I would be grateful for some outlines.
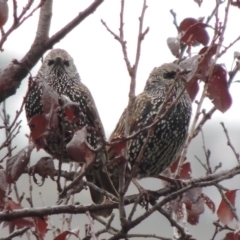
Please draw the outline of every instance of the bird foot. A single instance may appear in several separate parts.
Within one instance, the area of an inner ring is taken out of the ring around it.
[[[153,191],[144,189],[137,181],[136,179],[132,179],[132,180],[134,184],[137,188],[138,189],[141,196],[141,200],[139,204],[140,204],[143,208],[144,206],[147,211],[149,207],[149,202],[152,205],[157,201],[155,200],[159,198],[157,197],[155,192]]]

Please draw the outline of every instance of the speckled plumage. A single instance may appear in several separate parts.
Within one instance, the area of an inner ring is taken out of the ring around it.
[[[149,137],[138,168],[136,178],[155,177],[161,173],[170,166],[175,161],[177,156],[182,150],[187,134],[191,113],[191,101],[186,90],[184,91],[176,105],[173,106],[163,119],[158,122],[153,129],[153,134]],[[137,132],[142,128],[154,122],[154,120],[158,113],[172,84],[175,84],[171,92],[167,101],[167,106],[170,106],[185,86],[185,82],[180,79],[175,79],[176,75],[181,79],[181,74],[176,73],[180,71],[179,67],[175,64],[169,63],[153,69],[147,81],[143,92],[136,97],[133,109],[133,116],[130,122],[130,135]],[[127,146],[128,166],[132,168],[146,139],[149,130],[142,131],[135,138],[128,141]],[[125,128],[126,108],[110,138],[110,142],[113,139],[124,135]],[[109,165],[109,169],[115,188],[118,189],[118,176],[117,172],[119,168],[117,167],[117,161],[113,161],[113,163]],[[110,161],[117,157],[114,147],[108,147],[108,157]]]
[[[43,114],[43,106],[42,102],[43,92],[43,87],[53,89],[60,96],[67,98],[78,105],[82,116],[77,123],[72,124],[66,123],[59,118],[59,124],[58,129],[53,131],[48,135],[46,143],[44,146],[45,151],[52,155],[54,157],[58,159],[62,158],[64,162],[74,161],[67,153],[65,148],[72,138],[75,130],[85,126],[91,127],[91,130],[88,131],[87,140],[90,145],[94,148],[96,148],[99,141],[100,134],[104,136],[104,130],[95,104],[92,96],[89,90],[81,81],[75,65],[72,58],[65,50],[59,49],[54,49],[46,56],[40,69],[34,81],[26,100],[25,110],[28,121],[32,119],[34,116]],[[102,151],[98,153],[98,159],[90,172],[86,174],[87,180],[92,182],[102,189],[107,189],[109,192],[113,191],[107,175],[103,170],[103,166],[106,160],[105,153]],[[92,198],[95,203],[104,203],[105,197],[96,191],[90,189]],[[61,148],[62,139],[64,139],[64,148],[62,152]],[[99,133],[96,129],[100,127],[100,133]],[[64,134],[62,129],[64,126]]]

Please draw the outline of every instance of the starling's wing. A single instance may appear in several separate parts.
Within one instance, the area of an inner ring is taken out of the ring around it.
[[[31,85],[28,93],[25,99],[25,108],[27,120],[30,121],[30,119],[36,115],[39,115],[43,113],[42,106],[41,98],[42,92],[42,85],[40,81],[36,79],[37,80],[33,81]]]
[[[81,83],[80,87],[81,97],[81,101],[83,101],[85,102],[79,103],[84,105],[85,108],[86,106],[85,113],[87,118],[90,125],[91,126],[95,128],[100,128],[102,136],[105,137],[105,134],[103,126],[99,115],[97,109],[96,105],[92,96],[90,92],[87,87],[83,84]]]
[[[130,134],[136,132],[143,123],[143,125],[142,126],[148,122],[149,114],[151,111],[153,107],[152,98],[148,93],[144,92],[137,96],[134,102],[132,120],[131,118],[130,125]],[[115,129],[111,135],[109,139],[110,143],[114,138],[123,137],[124,135],[125,127],[126,109],[125,109],[119,120],[119,121]],[[107,150],[108,155],[108,159],[110,160],[114,159],[117,155],[115,151],[115,147],[109,146]]]
[[[114,195],[117,195],[116,191],[113,186],[106,168],[105,169],[106,161],[106,155],[105,151],[102,151],[100,157],[101,161],[96,165],[97,167],[98,168],[94,167],[86,174],[87,181],[94,183],[97,186],[101,189],[103,189],[109,192]],[[100,128],[101,133],[104,138],[105,138],[105,136],[104,129],[93,98],[90,92],[86,86],[82,84],[81,86],[81,90],[82,98],[85,102],[84,104],[86,107],[85,112],[86,110],[86,116],[90,125],[95,128]],[[92,199],[94,203],[99,204],[103,203],[106,201],[106,197],[97,191],[93,189],[90,188],[90,191]],[[105,209],[107,210],[103,210],[96,212],[100,215],[107,217],[111,214],[112,210],[110,209]]]

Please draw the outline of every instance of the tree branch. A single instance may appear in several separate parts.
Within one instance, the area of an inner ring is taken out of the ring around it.
[[[51,22],[52,8],[52,0],[47,0],[42,7],[40,13],[38,28],[36,36],[33,44],[30,49],[26,54],[20,61],[20,64],[11,63],[5,68],[0,72],[0,103],[7,98],[12,95],[14,95],[22,80],[26,77],[29,72],[35,65],[45,52],[51,48],[71,31],[86,18],[97,9],[104,0],[96,0],[87,8],[83,11],[78,14],[72,21],[60,30],[49,39],[48,40],[49,27]]]

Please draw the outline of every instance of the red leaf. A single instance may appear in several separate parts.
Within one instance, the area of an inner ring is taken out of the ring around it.
[[[84,127],[82,129],[75,132],[73,137],[70,142],[66,145],[66,150],[67,152],[71,157],[74,161],[79,162],[85,163],[89,163],[93,161],[95,157],[95,155],[94,151],[92,151],[91,147],[87,142],[87,129],[88,128]]]
[[[213,213],[215,213],[215,205],[213,201],[206,195],[202,193],[201,197],[203,198],[204,202]]]
[[[227,225],[233,220],[234,216],[228,204],[228,202],[227,204],[223,198],[218,208],[217,213],[218,217],[223,224],[226,225]],[[235,207],[235,203],[236,193],[237,190],[232,190],[225,193],[225,196],[229,201],[232,205],[234,207]]]
[[[207,89],[208,96],[212,101],[215,107],[222,112],[223,112],[227,111],[230,107],[232,103],[232,99],[228,89],[227,80],[227,73],[225,69],[220,65],[215,65],[212,75],[209,81],[208,90]]]
[[[34,222],[37,233],[38,236],[40,240],[44,240],[44,238],[48,230],[47,227],[48,225],[46,221],[47,221],[47,217],[44,217],[44,219],[40,218],[36,218],[38,217],[34,218]]]
[[[49,122],[44,115],[37,115],[30,119],[29,123],[28,123],[31,130],[31,134],[30,135],[33,140],[34,141],[41,137],[42,136],[46,133],[47,125],[48,127],[48,122]]]
[[[208,25],[203,23],[193,18],[185,18],[180,24],[179,29],[182,34],[181,41],[182,42],[187,44],[188,45],[192,45],[194,46],[200,43],[204,45],[207,45],[209,41],[209,37],[207,32],[205,29],[205,28],[210,26]]]
[[[12,183],[18,180],[19,177],[21,176],[29,162],[31,153],[34,148],[35,147],[33,143],[30,143],[29,145],[24,148],[15,155],[7,160],[6,167],[7,182],[10,183]]]
[[[63,102],[63,106],[65,114],[65,118],[69,121],[73,123],[76,123],[80,121],[78,120],[84,119],[84,116],[80,110],[80,107],[78,103],[73,102],[68,98],[65,96],[60,96],[63,98],[61,99]]]
[[[9,224],[16,226],[19,230],[19,228],[28,227],[32,227],[33,225],[33,223],[32,218],[26,217],[25,218],[21,218],[10,221]],[[18,209],[22,209],[22,206],[19,204],[15,202],[9,197],[6,204],[6,209],[10,211],[11,212]]]
[[[127,142],[125,141],[123,141],[123,137],[121,136],[116,136],[118,137],[114,137],[111,141],[111,143],[118,142],[119,140],[119,143],[113,144],[112,147],[116,153],[118,155],[122,155],[122,151],[125,149],[126,145]]]
[[[235,6],[239,8],[240,8],[240,1],[238,0],[235,1],[235,2],[232,0],[230,4],[233,6]]]
[[[196,97],[199,90],[199,85],[197,81],[197,79],[193,79],[193,81],[190,81],[187,85],[186,89],[188,93],[191,100],[192,100],[193,102]]]
[[[228,232],[223,240],[240,240],[240,235],[236,233],[236,234],[233,232]]]
[[[191,26],[199,22],[195,19],[193,18],[186,18],[180,23],[179,27],[179,31],[184,32],[188,30]]]
[[[183,164],[181,168],[181,170],[178,176],[177,177],[177,178],[182,179],[191,179],[191,172],[192,174],[191,168],[191,164],[188,162],[187,162]]]
[[[211,57],[216,54],[217,49],[218,45],[217,44],[213,44],[211,48],[209,50],[209,46],[206,46],[201,49],[198,54],[201,55],[202,54],[206,54],[207,51],[207,54],[211,56]]]
[[[67,230],[61,233],[56,237],[55,236],[54,240],[65,240],[68,235],[73,235],[77,237],[78,239],[79,235],[79,231],[80,233],[79,229],[75,229],[70,231],[68,230]]]

